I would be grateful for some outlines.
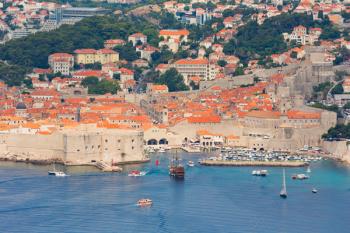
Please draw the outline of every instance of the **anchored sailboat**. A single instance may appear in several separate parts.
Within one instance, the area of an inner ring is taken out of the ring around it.
[[[285,169],[283,169],[283,186],[281,191],[280,192],[280,197],[285,198],[287,198],[287,191],[286,186],[285,173]]]

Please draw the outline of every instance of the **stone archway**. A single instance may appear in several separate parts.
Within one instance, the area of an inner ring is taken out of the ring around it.
[[[151,139],[147,141],[147,145],[157,145],[158,143],[156,139]]]
[[[82,95],[82,92],[79,90],[74,90],[73,94],[76,95]]]
[[[163,138],[159,140],[159,145],[167,145],[168,144],[168,140],[164,138]]]

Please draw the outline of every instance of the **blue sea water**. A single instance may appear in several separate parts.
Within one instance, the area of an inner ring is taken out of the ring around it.
[[[305,232],[326,233],[343,233],[350,232],[348,225],[350,213],[350,171],[347,167],[328,160],[311,164],[312,173],[309,180],[301,181],[292,180],[290,176],[295,173],[305,173],[305,168],[286,168],[288,197],[285,201],[279,197],[282,180],[282,168],[268,168],[270,175],[265,178],[251,176],[252,167],[208,167],[198,166],[186,169],[186,177],[184,181],[175,181],[168,176],[169,154],[153,155],[151,163],[124,167],[125,171],[120,174],[102,173],[92,168],[72,167],[67,170],[71,177],[54,177],[46,175],[50,167],[25,164],[4,162],[0,163],[0,232],[25,232],[29,233],[54,232],[109,232],[132,233],[136,232],[149,233],[165,232],[174,233],[239,233],[243,232],[256,233],[301,233]],[[155,202],[151,208],[139,208],[135,204],[139,198],[150,198]],[[149,171],[149,175],[142,177],[128,177],[126,172],[135,169],[144,169]],[[187,160],[197,161],[202,155],[181,154],[185,164]],[[155,167],[154,159],[160,159],[160,167]],[[314,186],[320,191],[316,195],[311,192]]]

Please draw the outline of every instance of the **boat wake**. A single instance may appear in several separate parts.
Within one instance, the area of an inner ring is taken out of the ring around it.
[[[18,212],[29,211],[37,209],[48,209],[54,207],[52,206],[34,206],[34,207],[18,208],[6,210],[1,210],[0,208],[0,213],[7,213]]]

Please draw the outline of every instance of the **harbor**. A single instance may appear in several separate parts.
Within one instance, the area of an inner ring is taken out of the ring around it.
[[[326,233],[333,232],[346,232],[346,219],[338,216],[349,216],[350,209],[343,207],[350,206],[348,186],[350,170],[331,160],[318,160],[310,163],[311,168],[310,179],[294,181],[292,175],[306,172],[306,167],[285,167],[288,199],[280,198],[283,170],[279,167],[269,167],[267,177],[252,176],[252,171],[256,169],[251,167],[232,167],[200,166],[197,161],[206,158],[212,157],[214,154],[177,152],[185,169],[185,180],[172,179],[169,173],[169,161],[175,154],[169,151],[162,153],[152,153],[150,163],[122,165],[123,171],[118,173],[105,173],[92,166],[87,167],[71,166],[63,167],[57,164],[56,169],[64,171],[70,176],[64,177],[47,176],[47,171],[52,169],[51,165],[35,165],[23,163],[0,162],[0,199],[3,203],[0,207],[0,232],[26,232],[30,233],[55,232],[97,232],[121,232],[125,233],[140,232],[178,232],[180,221],[186,232],[200,232],[204,233],[225,232],[235,226],[235,232],[252,232],[271,233],[278,229],[285,233],[308,232]],[[152,200],[152,207],[140,208],[137,204],[142,198]],[[146,171],[146,175],[137,177],[127,176],[134,170]],[[34,224],[39,217],[45,223],[40,225]],[[190,161],[195,161],[195,166],[191,167],[185,166]],[[312,192],[313,188],[317,188],[317,195]],[[17,202],[11,201],[15,195]],[[19,218],[22,224],[17,224]],[[15,225],[17,231],[12,231]]]
[[[51,165],[37,165],[22,163],[0,162],[0,198],[2,202],[0,209],[0,232],[23,232],[32,233],[55,232],[97,232],[121,232],[125,233],[142,232],[200,232],[204,233],[225,232],[234,226],[234,232],[254,232],[269,233],[278,231],[287,233],[308,232],[326,233],[333,232],[347,232],[347,220],[338,216],[349,216],[350,209],[345,207],[350,206],[350,198],[348,189],[350,169],[332,160],[321,160],[310,162],[311,171],[309,179],[301,180],[292,180],[294,174],[306,173],[306,167],[285,167],[285,174],[288,199],[279,198],[282,185],[283,168],[279,167],[263,168],[269,171],[266,177],[252,175],[252,171],[260,168],[246,167],[229,167],[203,166],[198,164],[198,160],[215,156],[207,153],[189,153],[177,152],[185,169],[185,179],[173,179],[169,174],[170,159],[175,155],[171,150],[161,153],[152,153],[150,163],[121,165],[124,171],[117,173],[105,173],[94,167],[65,166],[57,164],[56,169],[63,171],[70,176],[64,177],[47,176],[47,171],[52,169]],[[152,201],[152,207],[140,208],[137,203],[144,198]],[[135,170],[144,171],[148,173],[137,177],[127,175]],[[35,224],[39,217],[46,223],[39,225]],[[196,164],[192,167],[187,166],[190,160]],[[313,188],[317,188],[317,194],[312,192]],[[180,221],[183,228],[178,229]],[[21,224],[15,224],[20,219]]]

